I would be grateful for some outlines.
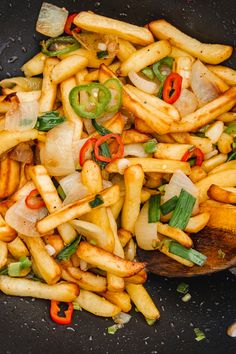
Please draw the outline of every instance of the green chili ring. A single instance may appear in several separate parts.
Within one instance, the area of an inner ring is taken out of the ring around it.
[[[75,50],[79,49],[81,46],[79,42],[77,42],[75,38],[71,36],[63,36],[61,37],[51,38],[45,41],[41,42],[42,49],[42,53],[50,57],[60,56],[60,55],[68,53]],[[64,48],[57,49],[53,50],[50,50],[50,47],[54,45],[56,48],[58,44],[59,46],[64,45]]]
[[[72,89],[69,95],[69,100],[72,107],[76,114],[83,118],[95,119],[100,117],[105,111],[111,99],[111,94],[109,89],[103,85],[98,83],[90,83],[92,84],[76,86]],[[103,97],[102,97],[99,102],[99,97],[97,102],[93,111],[89,112],[88,113],[85,109],[85,105],[84,104],[80,104],[79,101],[78,95],[80,91],[85,91],[91,94],[92,90],[96,88],[97,89],[103,93]]]

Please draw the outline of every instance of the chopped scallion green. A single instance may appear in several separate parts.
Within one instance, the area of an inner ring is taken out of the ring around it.
[[[61,185],[60,184],[57,188],[58,195],[59,195],[62,201],[64,201],[66,197],[66,195]]]
[[[235,151],[231,153],[228,158],[227,161],[231,161],[236,159],[236,151]]]
[[[148,67],[145,68],[141,71],[148,79],[153,80],[154,80],[155,76],[154,72],[153,72],[152,68]]]
[[[108,335],[109,334],[114,334],[118,331],[117,330],[121,328],[122,326],[118,324],[114,324],[114,325],[107,328]]]
[[[160,206],[161,211],[163,215],[166,215],[175,209],[178,199],[178,197],[176,196],[174,196]]]
[[[202,331],[198,328],[194,328],[194,332],[196,336],[195,339],[196,341],[200,341],[204,339],[206,339],[206,337],[203,331]]]
[[[92,120],[92,124],[93,126],[100,135],[104,136],[112,133],[112,132],[97,122],[96,119],[92,119],[91,122]]]
[[[157,321],[155,320],[150,319],[146,318],[145,318],[146,321],[149,326],[151,326]]]
[[[60,116],[59,112],[55,111],[49,111],[47,112],[46,112],[42,115],[38,117],[36,124],[35,129],[46,132],[65,121],[65,117],[64,116]]]
[[[159,221],[160,219],[160,195],[152,195],[149,200],[148,218],[148,222],[150,223],[154,223]]]
[[[191,216],[193,208],[195,204],[196,200],[196,198],[189,193],[183,189],[182,189],[177,202],[176,207],[169,222],[170,226],[184,230],[186,227]]]
[[[74,310],[82,311],[82,309],[78,303],[77,302],[73,302],[73,306]]]
[[[108,56],[109,54],[107,50],[103,50],[105,51],[98,51],[97,53],[97,57],[98,59],[102,59]]]
[[[231,124],[226,128],[224,132],[228,134],[235,133],[236,131],[236,123],[233,123]]]
[[[14,262],[9,264],[8,267],[8,275],[14,277],[20,276],[21,270],[30,268],[32,264],[28,257],[21,257],[18,262]]]
[[[0,275],[8,275],[8,268],[5,268],[0,271]]]
[[[99,194],[95,196],[94,200],[90,201],[89,204],[91,208],[94,208],[100,205],[104,204],[104,202],[102,196],[100,196]]]
[[[183,282],[184,283],[180,283],[177,288],[177,292],[184,294],[186,294],[188,291],[189,285]]]
[[[145,152],[149,154],[156,152],[157,148],[157,143],[156,139],[151,139],[153,140],[150,140],[143,144]]]
[[[189,293],[187,293],[180,299],[184,302],[188,302],[191,298],[191,294]]]
[[[56,257],[56,258],[58,261],[69,260],[71,257],[76,251],[81,239],[81,235],[77,235],[75,239],[64,247],[59,253]]]
[[[180,244],[174,241],[172,241],[169,246],[169,252],[181,257],[194,263],[200,266],[203,266],[207,258],[206,256],[199,252],[191,248],[189,249],[186,248]]]

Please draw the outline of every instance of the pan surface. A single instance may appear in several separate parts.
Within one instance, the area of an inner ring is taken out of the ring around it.
[[[65,354],[74,352],[103,354],[110,353],[171,354],[175,353],[196,354],[204,352],[208,354],[236,354],[236,339],[231,338],[226,335],[227,326],[236,320],[236,278],[229,272],[223,272],[214,275],[184,280],[189,286],[189,290],[192,296],[190,302],[184,303],[181,299],[182,295],[177,292],[176,288],[183,279],[168,279],[150,275],[147,286],[162,315],[160,321],[151,327],[147,325],[140,314],[133,311],[131,321],[114,335],[107,334],[107,328],[113,324],[112,320],[99,318],[84,312],[75,311],[73,324],[69,326],[58,326],[49,319],[49,301],[8,297],[0,294],[0,354],[26,354],[33,353]],[[205,41],[226,43],[236,45],[236,0],[207,0],[141,0],[103,0],[99,1],[83,0],[49,0],[47,1],[65,7],[70,11],[92,10],[102,14],[138,24],[143,24],[155,18],[165,18],[187,33]],[[0,0],[0,77],[13,76],[20,74],[19,67],[39,49],[38,44],[40,37],[35,31],[35,24],[42,1],[38,0]],[[196,327],[204,331],[207,339],[200,342],[196,342],[194,331]],[[228,63],[236,69],[236,57]]]

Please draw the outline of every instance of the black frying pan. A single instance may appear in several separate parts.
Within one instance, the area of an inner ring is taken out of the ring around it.
[[[181,294],[176,292],[176,287],[183,280],[149,276],[147,287],[161,312],[161,320],[151,327],[146,324],[141,315],[133,311],[131,321],[114,335],[107,334],[106,328],[114,323],[110,320],[103,319],[83,312],[76,312],[72,326],[58,326],[49,319],[49,302],[41,300],[15,298],[1,295],[0,310],[0,354],[24,354],[35,353],[64,354],[76,352],[104,354],[109,353],[171,354],[175,353],[192,354],[206,353],[211,354],[236,354],[236,339],[227,337],[226,332],[227,326],[236,320],[236,278],[228,272],[223,272],[215,275],[185,280],[190,286],[190,291],[192,298],[188,303],[182,303]],[[102,0],[98,2],[87,0],[48,0],[48,2],[67,7],[69,11],[92,10],[102,14],[138,24],[144,24],[153,19],[164,17],[187,33],[205,41],[226,43],[236,45],[236,0],[230,0],[127,0]],[[0,79],[10,75],[14,76],[20,74],[19,67],[39,49],[38,44],[40,36],[34,32],[35,24],[42,1],[38,0],[0,0]],[[207,339],[200,342],[195,341],[193,328],[198,327],[205,332]],[[228,63],[236,68],[236,57]]]

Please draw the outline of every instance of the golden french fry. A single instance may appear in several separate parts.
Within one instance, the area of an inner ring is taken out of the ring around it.
[[[30,168],[30,175],[45,203],[49,212],[52,213],[58,210],[62,207],[62,202],[58,195],[57,191],[46,169],[43,165],[35,165]],[[62,224],[58,225],[58,230],[63,239],[65,243],[69,243],[76,237],[76,233],[72,226],[68,224]]]
[[[219,150],[222,154],[227,154],[232,151],[233,138],[232,136],[228,134],[223,132],[220,137],[217,143],[217,146]]]
[[[222,172],[226,170],[236,169],[236,161],[234,160],[226,162],[221,165],[216,167],[208,173],[210,174],[208,175],[216,174],[214,173]]]
[[[163,235],[175,240],[187,248],[191,248],[193,244],[192,240],[191,239],[185,232],[181,230],[168,225],[169,224],[163,224],[160,222],[158,222],[157,225],[157,232]]]
[[[129,295],[125,292],[118,292],[106,291],[101,294],[103,297],[121,309],[121,311],[125,312],[129,312],[130,311],[132,306],[131,303]]]
[[[70,92],[76,85],[76,83],[75,78],[72,77],[62,82],[60,86],[61,92],[61,98],[63,106],[64,113],[67,119],[70,121],[74,123],[74,137],[73,137],[75,141],[80,139],[81,137],[82,132],[83,128],[83,122],[81,118],[76,114],[70,104],[69,100],[69,96]]]
[[[191,171],[191,169],[189,165],[189,163],[185,162],[170,160],[159,159],[153,158],[126,158],[124,159],[116,160],[112,162],[107,165],[106,170],[110,173],[117,173],[124,174],[124,169],[125,168],[131,166],[137,165],[141,165],[145,173],[148,172],[172,173],[173,173],[177,170],[182,170],[185,174],[189,175]],[[119,161],[123,161],[122,163]]]
[[[147,272],[145,270],[141,270],[140,272],[130,277],[124,278],[125,282],[129,283],[138,284],[144,284],[146,282],[147,278]]]
[[[190,172],[189,178],[191,179],[193,183],[195,183],[199,181],[207,176],[207,173],[199,166],[193,166],[191,169],[191,174]]]
[[[195,146],[201,150],[205,155],[213,150],[213,145],[209,138],[204,138],[192,135],[191,135],[188,133],[172,133],[174,134],[170,134],[172,138],[174,138],[175,141],[180,144],[190,144]]]
[[[6,198],[13,194],[17,189],[19,185],[20,179],[20,163],[9,158],[9,156],[6,156],[6,158],[0,161],[0,197],[1,199]]]
[[[123,130],[124,130],[125,122],[124,118],[120,112],[118,112],[110,119],[103,124],[104,127],[109,129],[112,133],[118,134],[122,134]],[[89,137],[99,137],[99,133],[95,132],[91,134],[90,133]]]
[[[218,76],[220,78],[225,81],[228,85],[232,86],[236,85],[236,70],[233,69],[229,67],[218,65],[217,66],[211,65],[207,65],[208,69]]]
[[[146,124],[145,121],[137,117],[136,116],[134,121],[135,125],[135,129],[140,132],[142,133],[149,134],[155,134],[155,131]]]
[[[85,78],[84,78],[86,82],[97,81],[98,81],[99,77],[99,69],[97,70],[93,70],[86,74]],[[121,64],[119,61],[117,61],[115,62],[110,65],[109,64],[109,69],[115,72],[118,70]]]
[[[227,161],[228,155],[226,154],[219,154],[209,159],[204,161],[202,164],[202,169],[208,173],[216,167],[222,164]]]
[[[231,56],[233,48],[227,45],[213,44],[206,44],[199,41],[185,34],[169,23],[163,19],[154,21],[149,24],[149,28],[156,38],[161,39],[168,39],[172,45],[176,46],[180,48],[203,61],[210,64],[218,64],[229,58]]]
[[[215,184],[221,187],[232,187],[236,186],[236,170],[232,169],[228,170],[227,170],[211,174],[206,177],[195,184],[199,191],[199,203],[201,203],[208,199],[207,194],[208,189],[209,189],[212,184]]]
[[[56,252],[52,255],[55,256],[64,248],[64,243],[62,237],[59,235],[57,235],[53,234],[55,235],[51,235],[45,236],[43,238],[45,243],[52,246]]]
[[[58,84],[74,75],[79,71],[85,69],[88,63],[88,62],[87,58],[77,55],[71,55],[59,62],[53,69],[51,73],[51,78],[53,83]]]
[[[75,302],[83,309],[97,316],[106,317],[113,317],[118,314],[121,310],[119,307],[113,304],[104,298],[92,292],[85,290],[81,289],[80,292],[79,296],[75,299]]]
[[[20,237],[16,237],[15,239],[7,244],[8,249],[11,254],[14,258],[19,259],[20,257],[29,256],[29,252],[23,241],[22,241]]]
[[[10,110],[11,106],[11,102],[0,102],[0,114],[4,114],[8,112]],[[5,125],[5,120],[3,119],[1,119],[1,122],[4,123],[3,125],[3,129],[4,129]]]
[[[192,63],[195,61],[195,58],[188,53],[188,52],[174,46],[172,46],[172,50],[170,56],[171,57],[175,58],[173,59],[178,59],[180,57],[189,57],[191,59]]]
[[[98,33],[112,34],[136,44],[142,45],[146,45],[151,43],[154,41],[153,37],[151,33],[147,28],[141,27],[134,25],[121,21],[98,15],[93,13],[82,11],[76,16],[74,20],[74,24],[80,28],[90,31]]]
[[[186,232],[192,233],[196,233],[203,229],[207,224],[210,218],[210,213],[206,212],[204,212],[190,218],[188,223],[185,229]]]
[[[175,72],[177,72],[182,78],[182,88],[188,88],[190,85],[191,75],[192,65],[193,61],[192,61],[191,57],[185,56],[180,56],[175,59]]]
[[[46,217],[38,222],[36,226],[38,230],[42,235],[62,224],[79,217],[89,212],[94,209],[89,203],[93,201],[96,197],[95,193],[88,196],[80,200],[73,203],[69,204]],[[99,194],[102,199],[104,203],[95,207],[98,208],[103,207],[107,207],[117,202],[119,198],[119,186],[115,185],[111,187],[104,190]]]
[[[189,149],[193,147],[192,145],[188,144],[174,144],[158,143],[157,146],[157,148],[154,154],[154,157],[160,159],[164,159],[177,160],[181,161],[181,160],[184,155]]]
[[[90,68],[95,68],[95,69],[99,68],[101,64],[110,65],[113,59],[113,57],[109,58],[98,59],[95,52],[88,50],[84,48],[79,48],[79,49],[67,53],[60,56],[60,59],[64,59],[69,57],[73,55],[77,55],[82,57],[88,60],[88,62],[87,66]],[[87,69],[82,69],[87,71],[83,71],[85,72],[79,71],[76,75],[76,79],[78,84],[82,84],[86,83],[84,80],[87,73],[88,73]]]
[[[7,224],[6,223],[2,216],[0,214],[0,240],[4,242],[9,242],[13,241],[16,237],[17,235],[16,231]]]
[[[115,219],[115,221],[118,217],[122,209],[124,202],[124,197],[122,197],[124,196],[120,197],[118,201],[110,207],[110,208]]]
[[[122,228],[134,234],[134,226],[138,216],[140,208],[141,200],[141,192],[143,184],[144,178],[144,173],[142,167],[138,165],[134,165],[127,168],[124,172],[125,189],[126,189],[124,204],[123,206],[121,220],[121,224]]]
[[[2,269],[7,263],[8,248],[7,243],[6,243],[2,241],[0,241],[0,269]]]
[[[132,237],[132,233],[124,229],[120,228],[118,231],[118,236],[121,244],[123,248],[125,247],[128,242],[129,242]]]
[[[236,112],[228,112],[224,113],[217,117],[217,119],[226,123],[235,121],[236,119]]]
[[[210,213],[210,218],[207,225],[211,228],[218,228],[224,230],[229,231],[235,234],[236,230],[236,206],[229,204],[222,203],[212,200],[208,200],[206,201],[200,205],[200,213],[206,212]]]
[[[134,72],[138,72],[145,68],[146,67],[155,63],[156,62],[169,55],[171,51],[171,47],[168,41],[166,40],[160,40],[162,41],[155,42],[134,52],[121,64],[121,66],[118,71],[120,76],[127,76],[129,72],[134,71]]]
[[[236,87],[232,87],[221,95],[212,101],[200,108],[194,112],[182,118],[182,121],[178,123],[173,123],[170,128],[170,132],[185,132],[194,131],[207,124],[211,122],[216,118],[222,114],[230,110],[236,103]]]
[[[209,197],[209,198],[219,202],[225,203],[234,204],[236,203],[236,193],[229,191],[226,190],[214,184],[212,184],[209,189],[208,188],[207,194]]]
[[[118,59],[122,62],[123,62],[129,58],[136,50],[136,48],[128,41],[120,38],[118,39],[119,47],[117,55]]]
[[[88,69],[85,68],[85,69],[78,71],[75,76],[76,84],[79,85],[85,84],[88,82],[85,80],[85,76],[86,77],[88,73]]]
[[[143,189],[145,188],[142,188],[141,193],[141,204],[142,204],[149,200],[151,196],[151,194],[148,189],[149,188]]]
[[[136,245],[133,239],[131,239],[126,246],[124,250],[125,254],[125,259],[132,261],[135,259],[136,255]]]
[[[87,271],[85,272],[81,270],[78,268],[72,267],[68,267],[67,270],[71,276],[77,280],[78,280],[78,285],[82,288],[86,290],[97,292],[102,292],[106,291],[106,278],[99,275],[97,275]]]
[[[7,211],[14,203],[15,202],[10,199],[7,199],[1,202],[0,203],[0,213],[5,219],[5,215]]]
[[[142,143],[144,143],[151,139],[151,138],[149,135],[145,134],[143,134],[134,129],[130,129],[128,130],[124,130],[122,134],[122,140],[124,144]]]
[[[45,244],[41,238],[31,237],[24,237],[23,239],[27,246],[39,270],[40,274],[43,278],[49,285],[54,284],[59,280],[61,275],[61,271],[60,267],[52,257],[50,256],[45,248]]]
[[[128,277],[133,275],[137,273],[145,267],[145,263],[137,262],[131,262],[123,259],[108,252],[97,247],[93,246],[86,242],[80,242],[79,246],[76,253],[82,259],[88,263],[92,264],[97,267],[103,270],[118,276],[119,277]]]
[[[159,312],[153,301],[146,290],[142,285],[138,284],[133,284],[130,283],[126,284],[126,289],[131,298],[132,301],[140,312],[143,314],[146,319],[152,320],[156,320],[160,317],[160,313]]]
[[[18,296],[22,296],[38,298],[60,301],[65,302],[71,302],[75,300],[79,293],[79,289],[77,285],[64,282],[62,282],[52,285],[45,284],[40,282],[36,282],[32,280],[27,279],[13,278],[6,276],[0,275],[0,287],[1,291],[7,295]]]
[[[44,112],[51,111],[53,108],[54,103],[56,98],[57,89],[57,85],[56,84],[52,82],[51,75],[54,68],[59,62],[59,60],[55,58],[46,58],[43,73],[43,78],[41,96],[39,100],[39,111],[43,113]]]
[[[24,73],[26,77],[30,77],[42,74],[44,69],[45,59],[46,61],[47,56],[40,52],[40,53],[37,54],[23,65],[21,68],[21,69]]]

